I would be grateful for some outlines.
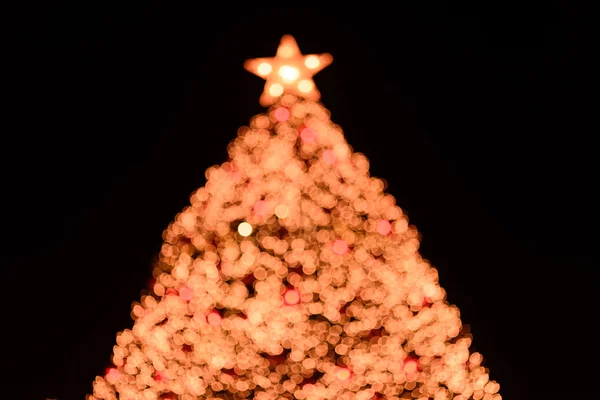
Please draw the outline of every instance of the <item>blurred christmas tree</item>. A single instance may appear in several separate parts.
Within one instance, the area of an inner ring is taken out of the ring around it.
[[[500,400],[499,385],[490,380],[479,353],[470,353],[471,338],[463,333],[459,310],[447,303],[436,272],[418,253],[419,235],[390,195],[384,193],[384,181],[369,176],[369,163],[364,155],[352,152],[340,128],[331,122],[328,110],[323,107],[311,76],[332,62],[330,54],[302,56],[293,38],[284,36],[274,58],[249,60],[245,68],[267,80],[260,102],[268,108],[267,113],[255,116],[228,147],[230,161],[206,170],[207,184],[191,195],[191,202],[166,229],[159,261],[154,270],[155,285],[133,308],[134,327],[118,334],[110,370],[96,379],[90,400],[221,399],[411,399]]]

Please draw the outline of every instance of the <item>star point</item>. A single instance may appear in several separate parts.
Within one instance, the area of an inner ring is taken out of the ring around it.
[[[332,62],[333,58],[329,53],[303,55],[300,50],[294,38],[290,35],[284,35],[281,40],[275,57],[267,58],[258,58],[247,60],[244,65],[245,69],[266,80],[265,87],[260,99],[261,106],[268,106],[276,102],[278,98],[286,92],[290,92],[310,100],[316,101],[320,100],[320,94],[315,85],[312,77]]]

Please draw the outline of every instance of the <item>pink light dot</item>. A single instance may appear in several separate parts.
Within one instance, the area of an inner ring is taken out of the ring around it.
[[[109,368],[106,375],[111,379],[116,380],[118,380],[120,375],[118,370],[115,368]]]
[[[378,233],[384,236],[388,235],[391,231],[391,225],[389,221],[385,220],[380,220],[377,222],[377,226],[376,228]]]
[[[404,371],[407,373],[413,373],[417,372],[418,366],[418,364],[416,360],[412,359],[408,359],[404,364]]]
[[[307,143],[311,143],[315,141],[316,139],[316,132],[310,128],[307,127],[301,130],[300,136],[303,141]]]
[[[274,116],[276,120],[280,122],[287,121],[290,115],[290,113],[288,109],[284,107],[278,107],[274,112]]]
[[[265,217],[268,213],[268,206],[267,202],[263,200],[260,200],[255,203],[253,210],[256,215]]]
[[[191,301],[191,300],[193,296],[193,291],[191,288],[187,287],[182,287],[179,292],[179,296],[184,300],[187,301]]]
[[[285,292],[284,297],[284,301],[286,305],[294,305],[299,303],[301,298],[300,294],[297,290],[293,289],[289,289]]]
[[[207,317],[207,321],[210,325],[215,326],[220,326],[222,318],[221,318],[220,314],[216,311],[213,311],[209,313]]]
[[[336,157],[334,151],[330,149],[323,151],[322,157],[323,161],[327,164],[331,165],[335,164],[336,160]]]
[[[338,239],[333,244],[333,250],[335,254],[340,255],[345,255],[348,250],[348,245],[344,240]]]

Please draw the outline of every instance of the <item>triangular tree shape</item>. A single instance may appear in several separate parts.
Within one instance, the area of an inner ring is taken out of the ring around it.
[[[321,105],[311,76],[331,61],[331,55],[301,55],[292,37],[284,36],[276,58],[249,60],[245,67],[268,80],[260,103],[269,107],[265,114],[255,116],[228,147],[229,161],[206,170],[207,184],[191,195],[191,205],[179,213],[164,233],[164,242],[153,274],[155,281],[151,292],[133,306],[134,327],[118,334],[111,367],[104,376],[96,378],[90,400],[296,399],[301,400],[339,399],[500,400],[498,383],[490,380],[479,353],[470,353],[471,336],[463,333],[459,310],[447,303],[435,269],[419,255],[419,236],[391,195],[384,193],[384,182],[369,175],[369,162],[363,154],[353,152],[339,127],[331,122],[329,111]]]

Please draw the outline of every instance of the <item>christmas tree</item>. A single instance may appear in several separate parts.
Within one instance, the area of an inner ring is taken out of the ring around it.
[[[284,36],[274,58],[247,60],[245,68],[267,80],[260,102],[268,111],[251,119],[250,127],[242,127],[228,148],[229,161],[206,170],[206,185],[191,195],[191,202],[164,231],[164,243],[153,271],[154,285],[133,307],[134,327],[118,334],[111,361],[115,365],[95,380],[89,400],[297,399],[302,400],[333,399],[409,399],[500,400],[499,384],[489,379],[488,371],[482,366],[482,355],[469,350],[472,338],[463,331],[459,310],[447,302],[436,271],[419,253],[419,236],[391,195],[384,193],[384,181],[370,176],[368,159],[348,146],[340,127],[331,122],[329,112],[321,103],[312,76],[333,61],[331,55],[302,55],[292,37]]]

